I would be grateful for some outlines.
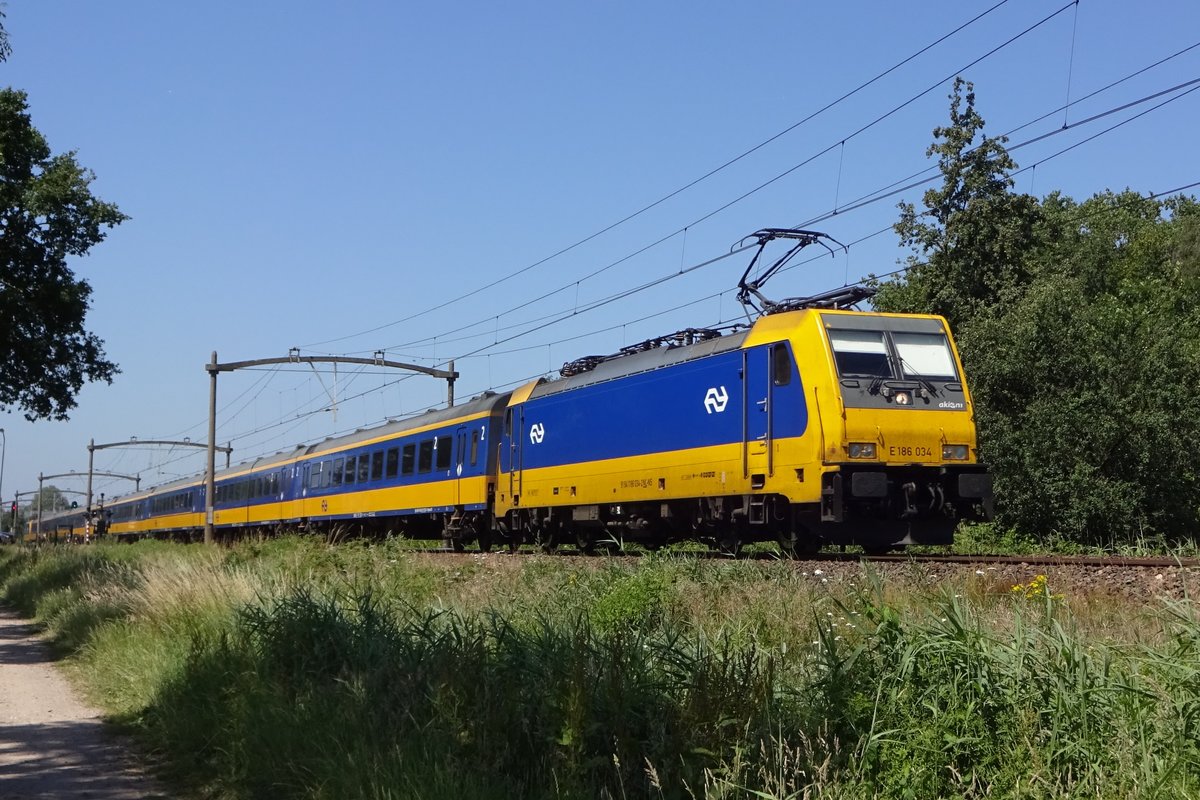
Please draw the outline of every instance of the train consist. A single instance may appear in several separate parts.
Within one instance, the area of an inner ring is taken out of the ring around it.
[[[217,472],[214,529],[222,536],[287,529],[318,530],[340,526],[353,532],[441,539],[448,547],[569,543],[586,552],[631,541],[653,548],[681,540],[698,540],[730,552],[747,542],[776,541],[786,553],[807,552],[825,544],[855,544],[876,551],[914,543],[949,544],[958,521],[991,517],[991,476],[978,460],[972,401],[949,329],[942,317],[853,311],[843,307],[866,296],[859,289],[773,304],[757,290],[785,257],[750,284],[743,275],[741,297],[761,313],[750,325],[731,331],[690,329],[605,356],[588,357],[565,365],[560,379],[538,379],[506,394],[485,393],[463,404],[335,438]],[[113,500],[88,524],[81,510],[42,519],[42,534],[123,538],[200,536],[205,520],[205,485],[201,475]],[[819,234],[771,229],[758,232],[760,248],[777,237],[794,239],[793,253]]]

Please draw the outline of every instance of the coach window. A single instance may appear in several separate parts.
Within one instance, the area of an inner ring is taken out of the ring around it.
[[[789,384],[792,376],[792,359],[785,343],[777,343],[771,346],[771,361],[772,379],[775,386],[785,386]]]
[[[331,485],[335,487],[342,485],[342,479],[344,466],[344,462],[342,458],[338,458],[333,461],[331,481]]]
[[[394,447],[387,450],[386,455],[386,478],[394,478],[397,476],[399,467],[399,448]]]
[[[347,485],[355,483],[357,475],[357,456],[346,457],[343,484]]]
[[[319,488],[321,481],[321,464],[317,462],[308,467],[309,471],[308,489],[315,489]]]
[[[333,462],[329,460],[323,462],[321,484],[321,488],[329,488],[332,483],[334,476]]]
[[[470,450],[470,464],[474,467],[477,463],[479,439],[479,431],[472,431]]]
[[[371,480],[379,480],[383,478],[383,472],[384,450],[377,450],[372,454],[371,471]]]
[[[435,449],[437,453],[437,462],[436,466],[438,470],[442,470],[449,469],[452,459],[452,437],[448,436],[443,436],[436,439]]]
[[[358,457],[358,483],[368,483],[370,476],[371,458],[365,453]]]
[[[428,439],[420,442],[419,446],[418,463],[418,472],[423,473],[429,472],[432,468],[433,462],[434,440]]]
[[[403,475],[410,475],[414,472],[416,449],[416,444],[407,444],[403,446],[402,459],[402,469],[401,471]]]

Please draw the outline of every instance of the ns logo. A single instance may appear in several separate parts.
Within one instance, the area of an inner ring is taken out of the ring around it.
[[[544,438],[544,427],[542,423],[536,423],[531,426],[529,435],[531,444],[538,444],[542,442]]]
[[[704,401],[704,405],[708,414],[718,413],[722,413],[726,408],[728,400],[728,392],[724,386],[710,388],[707,390]]]

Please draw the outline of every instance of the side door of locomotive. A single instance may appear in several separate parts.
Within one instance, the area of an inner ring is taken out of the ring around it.
[[[752,488],[762,488],[766,477],[772,473],[772,419],[773,383],[771,379],[770,350],[772,346],[759,346],[743,350],[742,378],[743,448],[743,478],[749,480]]]
[[[501,455],[507,459],[508,485],[509,496],[513,505],[519,505],[519,500],[522,489],[523,437],[524,423],[523,406],[516,406],[507,408],[505,419],[505,432],[507,440],[507,447]]]

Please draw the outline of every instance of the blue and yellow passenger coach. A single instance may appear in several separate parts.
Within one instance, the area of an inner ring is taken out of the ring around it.
[[[338,437],[218,471],[215,476],[214,530],[224,537],[286,529],[334,530],[338,526],[353,533],[372,534],[398,533],[419,538],[444,538],[455,548],[474,541],[488,547],[492,526],[497,451],[492,439],[497,439],[507,396],[488,393],[466,403]],[[201,475],[117,499],[100,511],[104,533],[117,538],[167,537],[196,538],[203,532],[205,514],[205,484]]]
[[[692,330],[617,354],[569,364],[561,380],[532,382],[513,393],[505,413],[496,508],[504,526],[549,543],[566,537],[588,550],[603,541],[640,540],[652,546],[697,536],[734,551],[743,542],[776,539],[786,551],[808,550],[825,543],[856,543],[875,550],[910,543],[949,543],[958,520],[988,517],[991,509],[991,479],[978,460],[972,402],[948,328],[944,318],[811,308],[761,315],[748,330],[726,335]]]

